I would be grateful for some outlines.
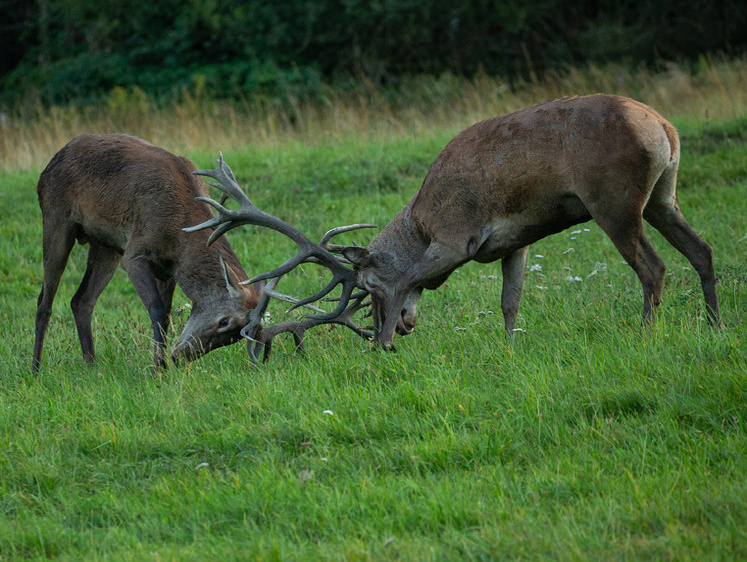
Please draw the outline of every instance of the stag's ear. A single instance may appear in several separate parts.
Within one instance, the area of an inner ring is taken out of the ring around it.
[[[219,256],[221,266],[224,279],[226,284],[226,288],[231,296],[234,297],[241,295],[241,292],[238,286],[238,284],[234,276],[233,272],[228,269],[222,257],[223,256]]]
[[[369,251],[365,247],[357,246],[348,246],[341,250],[342,255],[356,267],[361,268],[365,267],[370,263],[371,259]]]

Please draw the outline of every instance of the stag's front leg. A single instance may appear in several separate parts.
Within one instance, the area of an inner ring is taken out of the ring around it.
[[[164,367],[166,363],[166,347],[165,342],[166,330],[169,320],[169,314],[162,299],[157,281],[150,264],[144,257],[131,258],[126,256],[122,260],[122,264],[138,294],[149,313],[153,329],[154,348],[154,368],[158,369]]]
[[[525,275],[528,253],[528,245],[502,258],[502,283],[501,306],[504,319],[505,330],[510,338],[515,328],[517,317]]]

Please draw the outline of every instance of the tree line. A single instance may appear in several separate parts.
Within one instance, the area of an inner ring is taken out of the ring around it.
[[[3,47],[0,51],[0,102],[11,103],[36,95],[44,103],[87,102],[117,87],[141,89],[160,98],[185,89],[199,87],[210,97],[276,96],[289,93],[303,97],[317,96],[322,83],[345,84],[348,80],[364,78],[379,86],[395,85],[405,75],[451,73],[468,77],[480,72],[512,78],[529,76],[553,68],[611,62],[634,65],[656,65],[666,61],[688,62],[706,53],[743,54],[747,45],[747,11],[738,0],[577,0],[572,3],[562,0],[192,0],[2,0],[0,19]]]

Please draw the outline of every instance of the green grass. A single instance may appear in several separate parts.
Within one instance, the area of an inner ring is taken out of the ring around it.
[[[288,338],[277,342],[268,366],[252,368],[241,345],[215,351],[194,364],[152,375],[147,315],[123,272],[119,271],[99,302],[94,316],[99,362],[90,369],[82,360],[68,303],[84,271],[85,250],[77,248],[62,282],[50,327],[41,373],[30,373],[34,313],[41,280],[41,223],[34,190],[40,168],[0,176],[0,336],[0,559],[403,559],[733,559],[747,557],[747,450],[743,425],[747,415],[746,249],[747,149],[744,120],[704,124],[695,120],[678,123],[684,140],[679,201],[691,225],[714,247],[724,330],[713,332],[706,325],[699,283],[689,264],[652,229],[649,237],[670,268],[658,323],[651,333],[640,329],[641,285],[599,228],[590,222],[532,245],[529,264],[543,268],[528,273],[515,342],[509,344],[501,334],[499,264],[466,264],[440,289],[423,296],[417,332],[397,340],[398,354],[380,353],[344,329],[315,329],[307,335],[308,359],[297,357]],[[445,131],[422,138],[400,135],[390,139],[225,150],[225,156],[253,201],[317,238],[330,226],[370,220],[383,226],[417,190],[429,165],[454,131]],[[294,248],[276,233],[245,227],[228,235],[250,274],[274,267]],[[283,289],[305,295],[321,282],[315,269],[307,269],[284,282]],[[216,154],[198,151],[190,155],[199,167],[210,167]],[[186,322],[186,312],[176,313],[177,330]],[[188,301],[178,292],[176,307]]]

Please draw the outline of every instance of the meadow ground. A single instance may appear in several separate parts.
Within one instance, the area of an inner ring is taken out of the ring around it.
[[[0,559],[310,559],[734,559],[747,557],[747,452],[744,423],[747,413],[747,221],[747,110],[728,85],[745,67],[721,75],[714,65],[716,81],[681,91],[689,106],[661,85],[687,80],[673,70],[663,77],[645,75],[628,83],[651,84],[649,101],[678,126],[683,142],[679,187],[681,207],[692,227],[714,247],[724,328],[716,332],[707,327],[699,281],[687,262],[651,228],[647,234],[669,268],[658,324],[650,333],[640,329],[641,289],[635,276],[596,224],[584,224],[533,244],[515,340],[509,343],[501,332],[499,264],[467,264],[452,275],[445,286],[422,297],[417,332],[397,340],[398,353],[381,353],[342,327],[308,332],[306,359],[295,355],[289,338],[277,342],[269,365],[251,367],[242,344],[218,350],[191,364],[152,375],[147,314],[122,270],[100,298],[93,320],[99,361],[90,369],[83,363],[68,303],[84,272],[86,251],[77,247],[61,284],[39,374],[30,373],[34,313],[41,280],[41,222],[34,189],[40,170],[55,150],[81,130],[39,126],[43,118],[30,122],[15,159],[4,156],[0,188],[0,315]],[[268,139],[181,137],[150,139],[177,152],[183,142],[198,167],[210,167],[220,148],[253,201],[318,239],[328,227],[355,222],[387,223],[418,188],[432,160],[455,132],[475,121],[477,85],[453,115],[426,127],[422,107],[418,119],[370,112],[368,134],[309,127],[294,140],[289,130]],[[228,236],[250,274],[277,266],[294,248],[275,232],[245,226]],[[307,268],[283,281],[284,290],[306,295],[322,281],[318,270]],[[188,300],[176,293],[175,331],[186,322]],[[545,83],[527,97],[527,104],[553,89]],[[614,75],[609,85],[583,87],[613,91]],[[3,131],[5,148],[13,132]]]

